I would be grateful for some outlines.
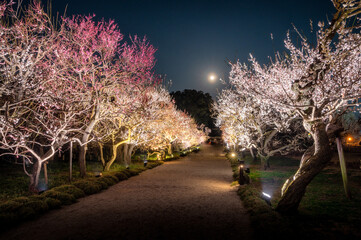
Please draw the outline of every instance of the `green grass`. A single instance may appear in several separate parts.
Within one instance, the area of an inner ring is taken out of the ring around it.
[[[246,156],[246,166],[250,168],[251,172],[249,175],[251,179],[251,184],[240,186],[238,193],[243,201],[250,214],[252,223],[255,230],[256,238],[260,238],[272,236],[275,238],[302,239],[309,237],[324,239],[356,239],[361,237],[361,183],[360,170],[354,169],[348,169],[350,187],[352,195],[351,201],[345,197],[340,169],[334,166],[324,169],[309,185],[299,207],[299,214],[292,216],[283,216],[274,211],[280,198],[280,190],[285,180],[295,173],[299,164],[298,160],[281,157],[271,157],[271,169],[266,171],[262,169],[259,162],[253,162],[250,156]],[[260,197],[262,190],[272,194],[272,207],[269,207]],[[234,177],[238,178],[238,164],[234,161],[231,165],[234,172]]]

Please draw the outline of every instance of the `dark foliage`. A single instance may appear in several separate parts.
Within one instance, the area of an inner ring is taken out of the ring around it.
[[[201,91],[186,89],[181,92],[180,91],[172,92],[170,94],[174,100],[177,108],[188,113],[194,118],[198,125],[203,124],[209,128],[214,129],[215,127],[214,120],[211,115],[212,115],[211,111],[213,100],[209,93],[204,93]]]

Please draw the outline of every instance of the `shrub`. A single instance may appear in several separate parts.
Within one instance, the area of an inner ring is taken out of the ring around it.
[[[153,162],[149,162],[147,166],[148,169],[151,169],[158,166],[163,164],[165,162],[161,161],[151,161]]]
[[[93,182],[99,185],[100,185],[101,189],[107,189],[109,185],[108,186],[107,180],[106,180],[102,178],[95,178],[97,179],[92,179]]]
[[[123,172],[116,172],[112,174],[114,175],[114,176],[118,178],[119,181],[127,180],[128,178],[128,176]]]
[[[27,203],[30,199],[27,197],[19,197],[11,200],[22,204],[23,204]]]
[[[43,200],[47,205],[49,209],[56,209],[61,208],[59,207],[63,204],[62,203],[60,200],[53,198],[44,198],[44,200]]]
[[[73,183],[75,186],[83,191],[84,191],[84,193],[88,195],[96,193],[101,191],[102,189],[102,185],[94,181],[90,180],[83,179],[85,180],[80,180]]]
[[[3,213],[13,213],[20,209],[21,208],[23,204],[22,203],[11,200],[5,202],[1,204],[0,205],[0,212]]]
[[[21,219],[19,220],[26,219],[31,219],[35,217],[36,216],[36,212],[33,208],[24,206],[23,206],[15,213],[16,215],[16,219]]]
[[[34,200],[45,200],[45,196],[44,198],[43,194],[39,195],[33,195],[29,196],[29,201]]]
[[[146,167],[147,169],[151,169],[157,166],[153,165],[155,164],[149,163],[148,163]]]
[[[61,201],[62,204],[69,205],[75,202],[76,201],[75,197],[67,193],[63,192],[56,191],[52,189],[53,190],[49,190],[44,193],[43,192],[44,197],[53,198],[58,200]]]
[[[108,180],[110,184],[109,186],[113,185],[119,182],[119,180],[116,176],[112,175],[108,175],[101,177]]]
[[[146,169],[147,171],[147,168],[142,166],[141,167],[137,167],[136,169],[141,172],[145,171]]]
[[[52,190],[65,193],[72,195],[75,199],[80,198],[85,196],[85,195],[84,191],[73,185],[61,185],[63,186],[56,187],[52,189]]]
[[[130,172],[131,176],[134,176],[139,175],[140,171],[141,172],[143,171],[139,169],[129,169],[128,171]]]
[[[128,178],[132,176],[132,174],[129,169],[126,169],[122,170],[122,174],[123,172]]]
[[[41,213],[45,212],[49,209],[48,205],[45,201],[41,200],[30,200],[24,204],[24,207],[28,207],[34,210],[35,213]]]

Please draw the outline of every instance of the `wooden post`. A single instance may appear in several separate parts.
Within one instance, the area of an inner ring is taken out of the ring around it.
[[[69,161],[69,180],[71,183],[72,179],[72,157],[73,153],[72,155],[73,142],[71,140],[70,144],[70,148]]]
[[[342,144],[340,138],[336,138],[336,141],[339,158],[341,170],[343,181],[344,188],[346,196],[349,199],[351,199],[351,195],[350,191],[348,187],[348,182],[346,165],[343,151]]]

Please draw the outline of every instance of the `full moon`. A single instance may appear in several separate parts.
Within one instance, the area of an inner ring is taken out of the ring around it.
[[[216,78],[217,77],[213,74],[209,75],[209,81],[211,82],[215,82]]]

